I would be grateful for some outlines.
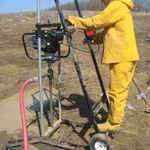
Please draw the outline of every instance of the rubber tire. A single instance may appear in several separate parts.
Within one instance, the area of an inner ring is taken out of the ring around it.
[[[106,145],[107,149],[108,150],[112,150],[112,141],[110,137],[106,134],[100,133],[93,135],[91,139],[89,144],[90,150],[98,150],[96,149],[95,148],[95,143],[99,141],[104,143]]]

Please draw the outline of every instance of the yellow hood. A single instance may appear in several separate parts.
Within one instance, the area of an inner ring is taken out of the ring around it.
[[[133,9],[134,7],[134,2],[133,4],[132,0],[112,0],[109,2],[115,1],[119,1],[124,3],[130,8],[128,9]]]

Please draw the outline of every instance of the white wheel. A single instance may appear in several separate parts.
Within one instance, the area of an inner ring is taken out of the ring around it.
[[[107,146],[104,142],[100,141],[95,142],[95,146],[94,144],[95,150],[107,150]]]
[[[112,150],[112,142],[110,138],[107,134],[103,134],[99,133],[97,134],[95,134],[91,139],[89,146],[90,146],[90,150]]]

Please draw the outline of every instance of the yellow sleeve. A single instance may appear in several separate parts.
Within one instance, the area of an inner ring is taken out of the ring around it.
[[[121,12],[121,8],[122,6],[119,1],[114,1],[110,3],[103,11],[96,15],[90,18],[83,18],[71,16],[68,18],[69,22],[73,23],[71,24],[73,25],[77,28],[84,30],[96,30],[104,28],[119,21],[123,19],[123,17]]]

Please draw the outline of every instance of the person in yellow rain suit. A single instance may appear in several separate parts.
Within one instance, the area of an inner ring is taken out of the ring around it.
[[[82,18],[74,16],[68,17],[68,22],[72,24],[76,28],[88,31],[94,30],[105,29],[101,32],[96,34],[91,42],[94,44],[100,44],[103,42],[104,47],[102,59],[102,63],[109,64],[110,74],[110,83],[109,87],[108,92],[110,103],[110,107],[108,111],[108,118],[106,122],[102,124],[98,124],[99,133],[100,132],[115,131],[119,130],[124,118],[125,110],[124,110],[126,106],[128,94],[128,86],[132,80],[136,65],[136,61],[139,60],[139,57],[136,44],[132,15],[130,11],[134,6],[133,2],[130,0],[100,0],[106,4],[106,8],[98,14],[90,18]]]

